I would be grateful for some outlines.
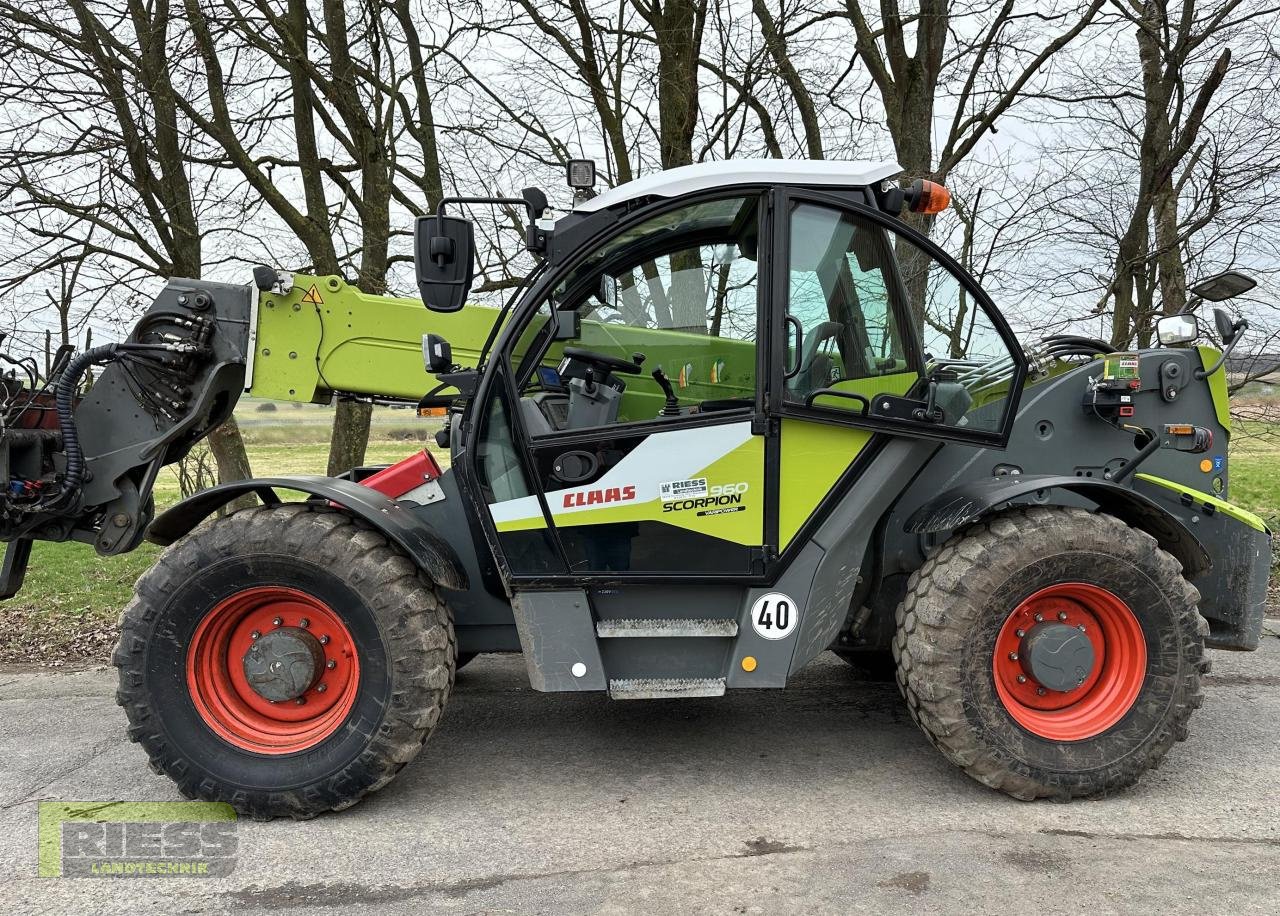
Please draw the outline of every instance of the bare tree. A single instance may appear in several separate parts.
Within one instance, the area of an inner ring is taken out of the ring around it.
[[[208,104],[187,106],[192,122],[223,149],[228,161],[303,243],[316,271],[327,274],[347,274],[367,293],[384,293],[391,261],[392,201],[413,202],[396,184],[409,185],[398,166],[398,152],[405,143],[418,144],[422,173],[411,182],[425,194],[427,207],[439,199],[442,187],[423,38],[409,1],[323,2],[318,13],[304,0],[226,0],[215,5],[205,0],[184,0]],[[330,449],[329,474],[338,474],[364,461],[372,404],[339,398]],[[263,99],[269,93],[275,107],[288,112],[294,146],[286,157],[266,152],[265,139],[274,111],[261,114],[249,109]],[[223,59],[245,62],[240,72],[225,70]],[[280,187],[286,182],[300,188],[300,200]],[[353,238],[340,248],[337,239],[350,227]],[[253,65],[268,68],[264,76]]]
[[[1063,193],[1043,204],[1060,218],[1050,237],[1060,244],[1059,271],[1041,270],[1063,295],[1091,298],[1071,306],[1077,317],[1098,316],[1114,346],[1149,343],[1157,316],[1181,311],[1188,303],[1188,276],[1240,265],[1264,272],[1275,263],[1276,203],[1280,188],[1280,130],[1271,101],[1280,71],[1266,26],[1278,8],[1273,4],[1228,0],[1207,6],[1118,1],[1123,39],[1079,57],[1059,87],[1044,96],[1043,123],[1058,125],[1042,148],[1046,159],[1060,163]]]
[[[103,286],[119,289],[122,280],[173,276],[201,277],[206,263],[201,241],[209,226],[202,225],[199,210],[218,190],[191,182],[192,162],[199,155],[175,100],[191,88],[177,82],[167,63],[177,43],[170,0],[108,4],[85,0],[13,3],[0,1],[0,60],[0,97],[13,115],[5,124],[6,152],[0,154],[0,195],[11,206],[10,215],[35,242],[24,263],[0,282],[0,288],[13,295],[48,272],[61,280],[58,295],[49,294],[62,343],[71,342],[73,301],[87,260],[97,262],[110,277]],[[233,417],[210,440],[223,481],[250,477],[250,465]],[[121,56],[116,50],[126,41],[132,53]]]

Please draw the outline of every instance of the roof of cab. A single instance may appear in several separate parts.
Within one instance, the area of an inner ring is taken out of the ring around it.
[[[817,185],[839,187],[865,186],[899,174],[903,169],[892,161],[797,160],[767,159],[738,159],[705,162],[653,173],[610,189],[589,200],[575,205],[574,212],[594,212],[638,198],[653,196],[673,198],[712,188],[753,184]]]

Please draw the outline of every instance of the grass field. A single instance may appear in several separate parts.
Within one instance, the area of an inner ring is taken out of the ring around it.
[[[6,624],[0,631],[0,661],[49,665],[106,660],[115,641],[117,616],[132,594],[134,582],[155,561],[160,549],[147,543],[124,557],[99,558],[90,546],[75,543],[35,544],[24,592],[0,607]],[[323,407],[280,405],[274,410],[260,410],[261,402],[245,401],[237,412],[255,475],[325,473],[331,412]],[[1231,501],[1266,517],[1275,530],[1280,524],[1280,436],[1251,435],[1233,443],[1231,462]],[[405,409],[380,408],[375,411],[367,460],[369,464],[392,463],[428,445],[445,464],[448,460],[430,441],[439,421],[421,420]],[[163,508],[180,499],[178,475],[168,467],[154,489],[158,507]]]

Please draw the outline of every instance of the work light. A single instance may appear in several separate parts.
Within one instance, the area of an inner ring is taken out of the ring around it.
[[[596,182],[596,170],[594,161],[587,159],[576,159],[567,161],[567,184],[574,189],[583,190],[593,188]]]

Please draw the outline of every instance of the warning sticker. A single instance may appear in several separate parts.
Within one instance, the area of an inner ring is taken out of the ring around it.
[[[697,478],[695,479],[665,482],[659,483],[659,494],[662,502],[671,502],[682,499],[702,497],[706,496],[708,492],[707,478]]]
[[[323,305],[324,301],[316,284],[312,284],[300,301],[315,305]]]

